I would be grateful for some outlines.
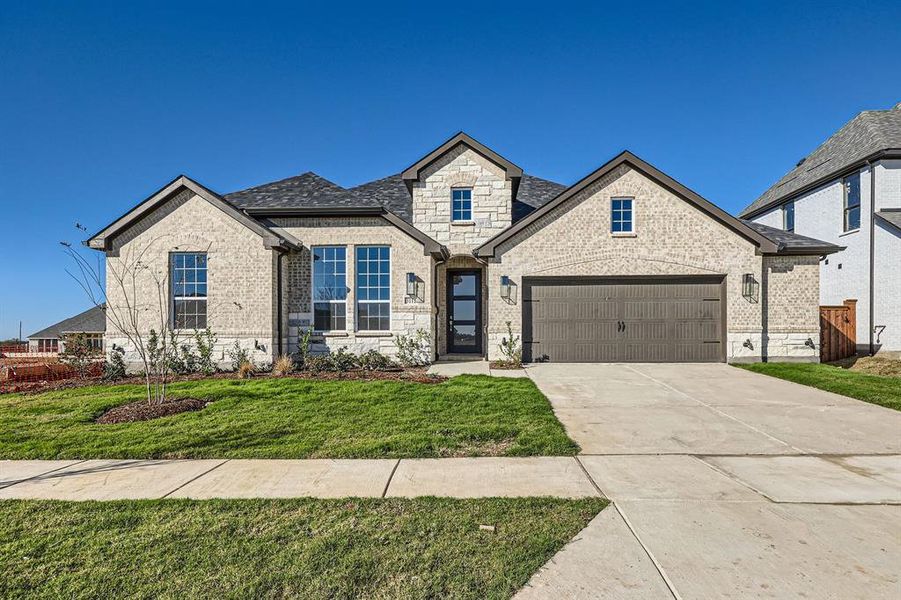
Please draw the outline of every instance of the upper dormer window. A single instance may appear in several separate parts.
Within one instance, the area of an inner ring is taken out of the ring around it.
[[[783,227],[784,231],[793,232],[795,227],[794,208],[794,202],[788,202],[782,206]]]
[[[452,191],[452,221],[472,221],[472,188],[454,188]]]
[[[634,232],[633,210],[632,212],[633,199],[629,198],[613,198],[611,202],[611,231],[615,234],[630,234]]]

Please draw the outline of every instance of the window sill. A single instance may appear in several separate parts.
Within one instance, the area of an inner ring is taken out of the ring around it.
[[[839,237],[843,237],[845,236],[854,234],[859,232],[861,228],[857,228],[851,230],[845,231],[839,234]]]
[[[389,331],[359,331],[355,333],[357,337],[392,337],[393,333]]]
[[[634,238],[638,235],[634,232],[611,232],[610,235],[611,237],[620,238]]]
[[[475,226],[475,222],[471,220],[466,220],[468,221],[451,221],[451,226],[470,227]]]
[[[347,337],[349,336],[348,332],[344,331],[338,331],[316,332],[311,333],[313,337],[327,338],[338,337]]]

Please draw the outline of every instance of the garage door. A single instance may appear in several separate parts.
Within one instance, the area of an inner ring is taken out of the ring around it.
[[[523,348],[525,361],[546,360],[556,362],[718,362],[724,360],[724,318],[723,278],[687,277],[664,279],[536,278],[523,280]]]

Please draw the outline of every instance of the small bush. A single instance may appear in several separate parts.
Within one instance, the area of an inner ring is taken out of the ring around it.
[[[346,347],[341,347],[335,352],[328,355],[331,359],[335,371],[344,372],[359,368],[359,360],[357,356],[352,353],[347,351]]]
[[[250,363],[253,367],[253,363],[251,359],[249,350],[241,347],[239,342],[235,341],[234,345],[228,352],[228,356],[231,362],[231,369],[237,371],[246,363]]]
[[[118,381],[126,377],[126,367],[123,356],[123,351],[115,347],[110,351],[108,360],[104,364],[103,380],[109,382]]]
[[[66,334],[63,339],[65,345],[63,350],[59,355],[59,361],[71,367],[74,371],[75,370],[79,378],[84,379],[88,376],[92,365],[98,358],[102,359],[102,355],[97,349],[93,347],[88,337],[84,333]]]
[[[308,355],[303,365],[304,369],[312,373],[326,372],[336,370],[329,355],[324,354],[322,355]]]
[[[498,346],[503,359],[497,362],[503,363],[508,368],[518,368],[522,366],[522,347],[520,343],[520,337],[513,334],[512,330],[511,321],[506,321],[507,332],[507,336],[503,338]]]
[[[285,354],[279,356],[272,368],[272,374],[278,376],[283,376],[292,373],[295,369],[295,365],[294,360],[289,356]]]
[[[211,375],[215,373],[217,369],[213,356],[214,348],[217,341],[217,337],[208,326],[204,331],[195,331],[195,341],[197,349],[196,370],[205,375]]]
[[[386,370],[394,367],[395,365],[394,361],[389,357],[380,353],[376,350],[372,349],[360,355],[358,361],[359,365],[363,370],[372,371]]]
[[[252,377],[256,372],[256,368],[252,362],[248,360],[240,364],[237,370],[238,378],[243,379],[248,379]]]
[[[395,337],[395,344],[397,348],[397,355],[398,359],[402,365],[407,367],[422,366],[428,366],[431,362],[431,337],[429,332],[423,329],[419,329],[411,335],[399,335]]]
[[[310,348],[312,333],[312,329],[310,328],[304,331],[299,341],[298,356],[299,361],[298,365],[301,369],[305,365],[310,354]]]

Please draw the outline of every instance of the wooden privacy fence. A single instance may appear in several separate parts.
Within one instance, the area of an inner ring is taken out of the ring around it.
[[[821,345],[820,356],[821,362],[830,362],[856,355],[856,299],[847,300],[840,306],[820,306],[820,341]]]

